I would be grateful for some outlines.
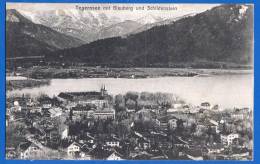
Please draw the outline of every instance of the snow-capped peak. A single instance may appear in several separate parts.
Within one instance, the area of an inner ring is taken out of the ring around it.
[[[20,10],[17,10],[18,12],[26,18],[37,24],[41,24],[41,23],[34,12],[33,12],[22,10],[18,9]]]
[[[160,21],[162,21],[162,18],[160,17],[156,17],[150,14],[148,15],[147,15],[137,20],[138,23],[145,24],[150,24]]]

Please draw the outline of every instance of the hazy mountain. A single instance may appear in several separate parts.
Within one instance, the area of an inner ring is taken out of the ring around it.
[[[33,12],[20,10],[21,14],[35,23],[44,25],[45,26],[52,28],[52,29],[70,36],[76,37],[86,42],[90,42],[98,39],[99,35],[98,34],[100,30],[106,27],[108,27],[114,24],[116,24],[123,21],[118,17],[110,17],[105,14],[96,13],[94,12],[82,11],[74,9],[61,9],[57,10],[53,10]]]
[[[147,19],[151,21],[145,21],[150,23],[145,24],[134,30],[132,30],[132,32],[127,33],[127,35],[139,33],[150,29],[156,26],[166,25],[171,24],[180,19],[182,19],[186,17],[193,16],[196,14],[192,13],[190,14],[189,14],[182,16],[173,18],[165,19],[154,19],[154,21],[151,20],[153,19],[149,19],[149,18]],[[137,22],[141,22],[146,20],[144,19],[148,17],[144,17],[138,20],[140,21]],[[152,18],[154,18],[153,16]]]
[[[154,27],[146,31],[123,38],[118,37],[100,40],[79,47],[61,51],[48,55],[47,57],[52,60],[62,60],[68,62],[83,62],[91,64],[101,64],[113,66],[166,66],[184,63],[197,63],[201,62],[208,63],[214,63],[221,62],[226,63],[251,64],[253,55],[252,56],[253,38],[253,21],[252,6],[236,5],[222,5],[191,17],[186,17],[182,19],[178,20],[171,24]]]
[[[135,21],[129,20],[125,20],[127,21],[121,22],[117,24],[112,25],[106,28],[104,28],[99,31],[99,35],[98,39],[110,38],[112,37],[123,36],[128,34],[134,31],[143,26],[144,25]]]
[[[45,54],[51,51],[79,46],[83,43],[81,40],[62,34],[56,31],[44,26],[39,24],[35,24],[26,18],[21,15],[17,10],[12,9],[7,11],[6,20],[6,45],[7,57],[31,56],[40,56]]]
[[[79,39],[83,40],[87,43],[101,39],[119,36],[126,35],[134,31],[143,26],[157,22],[163,21],[162,18],[150,15],[145,16],[136,20],[122,20],[122,18],[114,16],[110,16],[104,13],[98,13],[86,11],[82,11],[74,9],[58,9],[60,10],[37,11],[38,12],[32,11],[27,11],[19,10],[23,16],[35,23],[44,25],[64,34],[79,38]]]

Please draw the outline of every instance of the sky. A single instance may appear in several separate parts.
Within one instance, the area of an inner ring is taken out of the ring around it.
[[[152,15],[164,18],[169,18],[181,16],[188,14],[193,14],[202,12],[212,8],[213,7],[220,5],[218,4],[181,4],[177,3],[165,4],[119,4],[121,3],[114,4],[102,3],[104,4],[96,3],[7,3],[6,5],[6,9],[15,9],[33,12],[42,12],[50,10],[67,9],[77,9],[76,6],[85,7],[99,7],[102,9],[98,11],[96,11],[86,10],[82,12],[89,11],[99,13],[104,13],[108,15],[120,17],[124,18],[129,19],[130,17],[134,19],[135,18],[142,17],[145,15]],[[148,6],[170,7],[174,10],[147,10]],[[127,10],[113,10],[113,6],[122,7],[133,7],[134,9],[133,11]],[[104,5],[105,6],[110,6],[110,10],[103,10]],[[136,7],[144,7],[145,10],[136,10]]]

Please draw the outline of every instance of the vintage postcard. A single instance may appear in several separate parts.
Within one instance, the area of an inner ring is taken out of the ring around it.
[[[6,142],[6,159],[35,160],[176,160],[253,160],[254,144],[253,116],[254,106],[254,37],[254,4],[183,4],[177,3],[166,4],[80,3],[6,3]]]

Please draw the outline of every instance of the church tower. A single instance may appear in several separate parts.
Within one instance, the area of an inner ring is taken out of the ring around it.
[[[103,86],[102,84],[100,92],[102,97],[106,96],[107,95],[107,91],[104,84]]]

